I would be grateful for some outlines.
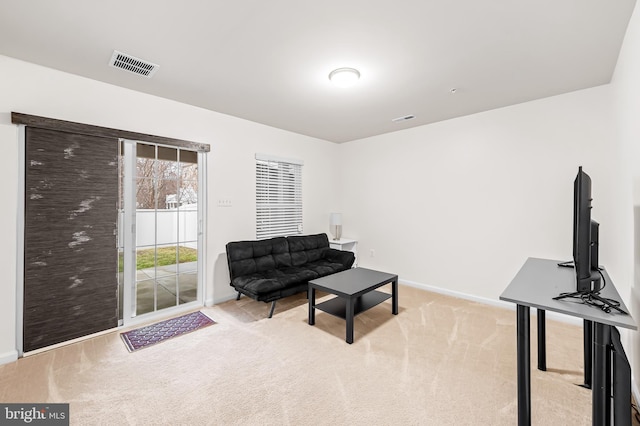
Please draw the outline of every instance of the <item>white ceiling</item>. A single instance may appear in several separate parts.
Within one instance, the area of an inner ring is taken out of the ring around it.
[[[344,142],[609,83],[636,0],[314,0],[189,0],[180,2],[164,0],[0,0],[0,54],[295,132],[335,142]],[[107,66],[114,49],[161,65],[154,77],[148,79]],[[363,75],[358,85],[348,89],[333,88],[328,79],[329,72],[338,67],[356,67]],[[417,118],[395,124],[391,119],[411,114]]]

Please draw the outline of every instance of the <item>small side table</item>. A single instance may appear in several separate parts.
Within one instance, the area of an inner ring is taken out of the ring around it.
[[[353,266],[353,268],[357,267],[358,258],[357,251],[357,240],[342,238],[338,240],[333,239],[329,239],[329,244],[330,248],[341,250],[349,251],[353,252],[355,256],[355,260]]]

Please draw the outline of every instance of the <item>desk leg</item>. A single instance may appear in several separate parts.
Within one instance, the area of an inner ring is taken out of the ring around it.
[[[537,308],[538,339],[538,369],[542,371],[546,371],[546,314],[545,310]]]
[[[517,382],[518,404],[518,426],[531,426],[531,406],[530,351],[530,307],[517,304]]]
[[[346,301],[346,343],[352,344],[354,340],[353,335],[354,337],[354,314],[355,308],[356,298],[347,298]]]
[[[583,387],[590,389],[592,388],[592,377],[593,373],[592,360],[592,353],[594,345],[593,332],[593,322],[589,320],[583,320],[583,336],[584,378],[584,382]]]
[[[392,282],[392,314],[397,315],[398,313],[398,281],[396,280]]]
[[[596,322],[594,322],[593,331],[593,375],[592,398],[592,424],[595,426],[609,426],[611,415],[611,393],[610,389],[611,385],[611,379],[610,368],[611,366],[609,348],[610,340],[610,326]]]
[[[308,324],[310,325],[314,325],[315,323],[315,288],[309,285],[308,288],[308,301],[309,307],[308,320]]]

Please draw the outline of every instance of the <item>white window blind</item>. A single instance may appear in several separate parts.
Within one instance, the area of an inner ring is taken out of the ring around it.
[[[279,236],[302,234],[302,161],[289,160],[258,154],[256,154],[256,239],[264,239]]]

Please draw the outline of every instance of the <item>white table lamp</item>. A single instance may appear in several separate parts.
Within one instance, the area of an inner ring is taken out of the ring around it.
[[[330,216],[330,231],[333,236],[334,236],[334,240],[340,240],[342,232],[342,224],[341,213],[331,213]]]

